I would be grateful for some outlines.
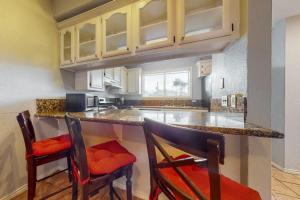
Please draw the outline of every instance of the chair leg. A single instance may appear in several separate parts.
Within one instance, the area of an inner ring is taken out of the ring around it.
[[[72,200],[77,200],[78,196],[78,184],[73,178],[72,185]]]
[[[84,185],[83,187],[82,185],[82,200],[88,200],[89,198],[89,186],[88,185]]]
[[[35,196],[36,188],[36,167],[33,162],[34,161],[28,161],[27,163],[28,179],[28,195],[27,193],[28,198],[26,199],[30,200],[33,200]]]
[[[130,166],[127,171],[126,176],[126,184],[127,200],[132,200],[132,184],[131,180],[132,174],[132,166]]]
[[[68,172],[68,174],[69,182],[73,181],[72,180],[72,173],[71,158],[69,154],[67,157]]]
[[[151,186],[150,191],[149,200],[157,200],[157,199],[158,193],[157,195],[158,191],[157,184],[155,182],[151,177],[151,184],[150,188]]]
[[[113,182],[111,182],[110,185],[110,190],[109,194],[110,196],[110,200],[113,200],[114,199],[114,195]]]

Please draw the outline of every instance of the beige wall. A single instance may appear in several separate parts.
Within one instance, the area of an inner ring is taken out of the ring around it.
[[[271,90],[272,86],[271,79],[272,72],[271,53],[271,42],[272,34],[271,36],[272,18],[272,0],[267,0],[263,1],[259,0],[250,0],[249,2],[248,47],[248,79],[248,103],[248,114],[247,121],[267,128],[271,128]],[[248,150],[249,154],[248,159],[248,185],[259,191],[263,200],[271,200],[271,140],[266,138],[265,139],[253,137],[248,137]]]
[[[0,169],[0,199],[6,195],[11,193],[27,183],[26,169],[26,165],[24,157],[24,144],[23,139],[15,118],[18,112],[28,109],[34,114],[35,106],[34,99],[42,97],[59,97],[64,95],[63,83],[60,74],[58,63],[58,34],[55,23],[52,17],[51,3],[47,0],[13,0],[15,1],[0,0],[0,14],[1,12],[0,29]]]
[[[271,107],[271,125],[272,129],[284,133],[285,131],[285,71],[285,62],[286,30],[286,20],[281,20],[273,25],[272,32],[272,96]],[[285,148],[284,150],[285,144],[285,139],[272,139],[272,162],[284,168],[285,164],[284,160]]]
[[[300,154],[300,150],[299,145],[300,141],[300,137],[299,133],[300,127],[299,121],[300,117],[300,100],[299,102],[300,94],[299,76],[300,72],[300,59],[299,61],[300,53],[300,15],[288,18],[286,22],[286,28],[285,61],[285,167],[286,169],[295,170],[299,173],[300,167],[300,161],[299,157],[295,156]]]

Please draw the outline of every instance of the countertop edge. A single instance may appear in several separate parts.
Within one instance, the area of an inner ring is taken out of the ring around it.
[[[267,138],[282,139],[284,138],[284,134],[281,133],[270,129],[262,128],[241,128],[219,127],[208,126],[198,125],[189,125],[175,124],[171,124],[177,126],[178,126],[195,129],[204,131],[208,131],[220,133],[226,135],[246,136],[257,137]],[[95,122],[108,123],[127,125],[136,126],[143,126],[143,122],[128,121],[122,120],[103,119],[96,118],[90,119],[84,118],[80,118],[81,121]],[[64,119],[64,113],[37,113],[33,116],[43,118],[49,118]]]

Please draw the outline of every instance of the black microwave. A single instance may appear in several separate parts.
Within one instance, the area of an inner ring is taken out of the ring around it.
[[[67,93],[66,96],[66,111],[69,112],[82,112],[96,109],[98,107],[99,103],[99,97],[97,96],[92,95],[84,93]]]

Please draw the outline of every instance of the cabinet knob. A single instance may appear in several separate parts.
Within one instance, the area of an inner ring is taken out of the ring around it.
[[[136,49],[139,49],[138,45],[137,47],[136,45]]]
[[[95,57],[98,57],[97,53],[96,55],[95,53]]]
[[[181,39],[182,42],[185,38],[184,35]]]
[[[127,51],[129,51],[129,47],[127,47]]]

